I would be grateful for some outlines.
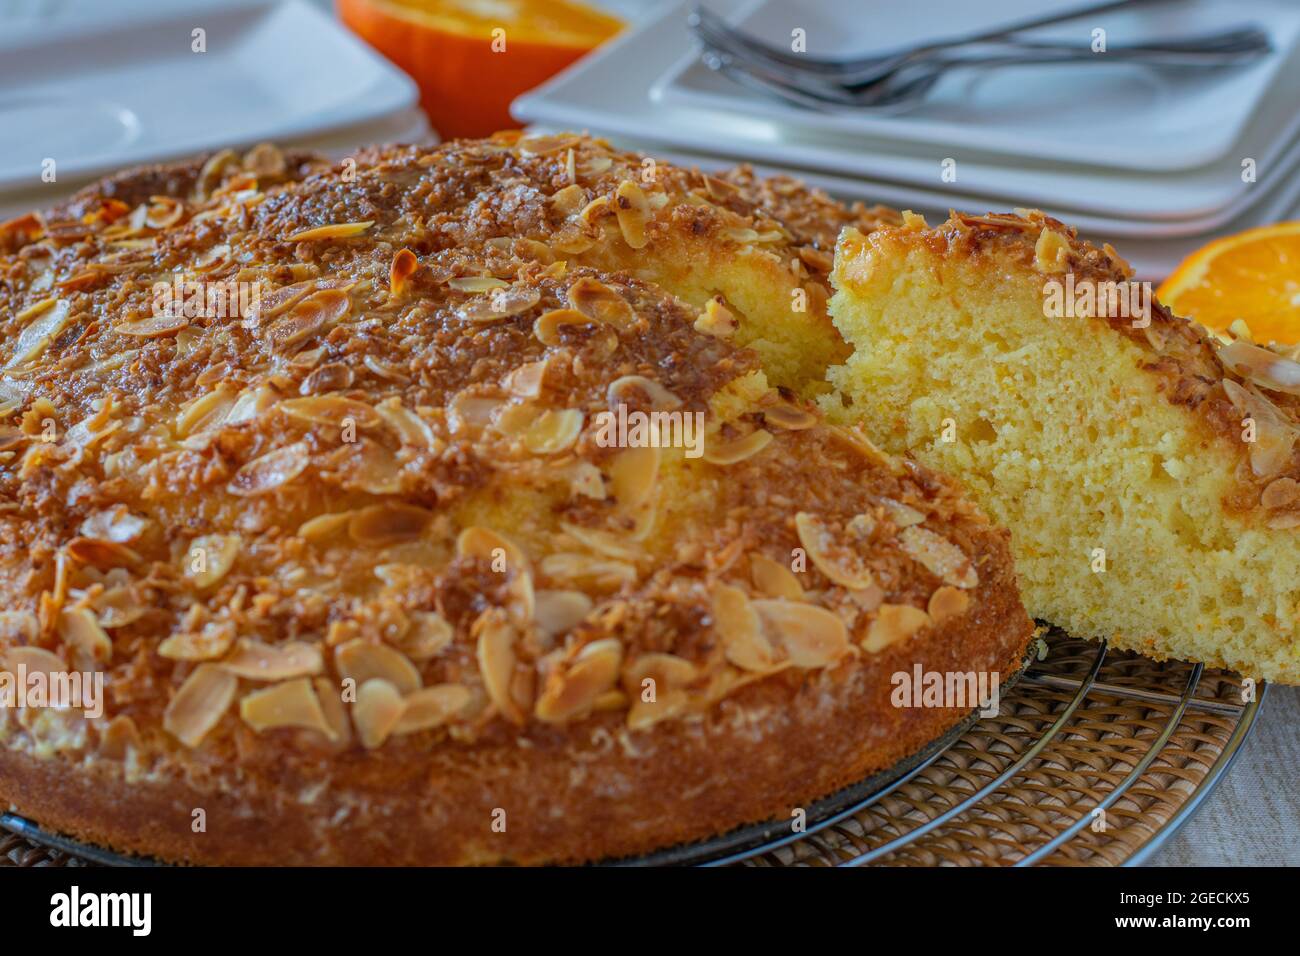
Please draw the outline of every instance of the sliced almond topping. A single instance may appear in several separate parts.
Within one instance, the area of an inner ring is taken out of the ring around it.
[[[836,538],[822,520],[805,512],[798,512],[795,521],[799,540],[816,567],[832,582],[852,590],[867,588],[874,582],[870,569],[854,549]]]
[[[706,303],[704,311],[697,318],[694,323],[695,330],[705,334],[720,338],[730,338],[739,327],[739,322],[734,313],[725,306],[719,297],[715,296]]]
[[[142,740],[135,722],[129,715],[120,715],[113,718],[101,732],[98,753],[108,759],[123,760],[127,758],[131,750],[139,751],[143,748]]]
[[[414,661],[423,661],[435,657],[451,644],[454,637],[454,631],[450,623],[438,612],[420,612],[410,613],[410,627],[399,643],[402,651]]]
[[[546,372],[549,364],[547,360],[542,360],[523,364],[509,373],[503,381],[503,387],[514,396],[519,398],[532,399],[539,397],[543,389]]]
[[[879,606],[876,617],[870,624],[867,635],[861,643],[866,652],[876,653],[897,642],[907,639],[930,623],[929,615],[921,609],[908,605],[886,604]]]
[[[514,674],[516,659],[514,648],[516,633],[503,614],[490,611],[484,613],[474,625],[477,632],[476,656],[480,672],[489,698],[506,719],[517,724],[523,724],[525,717],[511,693],[511,685]]]
[[[759,453],[772,441],[773,435],[764,429],[756,430],[737,440],[722,443],[706,441],[703,458],[710,463],[726,466],[738,463]]]
[[[123,323],[114,327],[114,332],[121,335],[143,338],[155,338],[168,336],[176,333],[189,326],[190,320],[183,315],[170,315],[163,312],[143,318]]]
[[[409,249],[403,248],[395,254],[390,267],[390,295],[399,296],[405,292],[411,278],[420,266],[415,254]]]
[[[620,230],[629,247],[642,250],[649,242],[646,227],[650,219],[650,204],[643,190],[635,183],[630,180],[624,180],[617,188],[614,206]]]
[[[1043,228],[1035,244],[1035,265],[1038,270],[1045,273],[1060,273],[1066,271],[1071,246],[1068,239],[1060,233],[1050,228]]]
[[[323,660],[319,649],[316,645],[303,642],[291,642],[280,645],[269,645],[259,641],[244,638],[239,640],[234,653],[219,665],[230,673],[255,681],[280,681],[298,677],[319,674],[323,669]]]
[[[233,644],[235,637],[235,626],[229,622],[210,622],[199,631],[184,632],[171,635],[158,645],[158,654],[166,659],[188,661],[211,661],[223,656]]]
[[[462,392],[457,394],[447,408],[447,418],[450,431],[456,435],[478,431],[492,424],[493,418],[503,404],[501,399],[472,395]]]
[[[338,428],[350,421],[360,428],[370,429],[379,426],[380,419],[374,407],[364,402],[335,395],[319,395],[281,401],[276,407],[290,417],[304,422]]]
[[[949,619],[963,614],[968,608],[970,601],[966,591],[945,584],[939,588],[932,594],[928,603],[928,614],[933,623],[937,625]]]
[[[549,636],[555,637],[569,632],[586,618],[594,606],[592,600],[584,592],[569,590],[538,590],[535,595],[535,610],[534,615],[536,626]]]
[[[904,528],[899,537],[900,547],[906,553],[948,584],[963,588],[972,588],[978,585],[979,579],[976,571],[961,549],[946,539],[927,529],[917,526]]]
[[[304,522],[298,529],[298,536],[317,543],[327,540],[343,530],[350,522],[355,512],[347,511],[338,513],[318,515]]]
[[[310,453],[307,445],[302,441],[271,451],[245,464],[238,470],[228,486],[229,493],[239,496],[255,496],[273,491],[292,481],[305,471],[310,462]]]
[[[360,684],[352,711],[352,717],[361,743],[370,750],[381,746],[394,731],[402,718],[406,705],[402,695],[394,685],[382,679],[373,678]]]
[[[839,660],[849,649],[847,629],[842,619],[830,611],[814,605],[777,599],[771,600],[764,599],[752,602],[767,632],[775,637],[785,651],[791,663],[798,667],[812,668],[828,666]]]
[[[751,579],[758,590],[768,597],[800,601],[805,599],[804,591],[796,576],[788,566],[760,554],[751,554],[750,559]]]
[[[338,740],[337,732],[327,719],[310,679],[302,677],[250,693],[240,700],[240,717],[256,732],[288,727],[318,731],[331,740]]]
[[[563,722],[590,711],[599,697],[614,687],[618,679],[623,655],[622,645],[617,639],[609,638],[593,642],[583,647],[567,667],[555,669],[549,674],[544,688],[537,701],[535,712],[538,719],[549,722]]]
[[[1293,395],[1300,395],[1300,364],[1267,349],[1255,345],[1243,339],[1238,339],[1219,348],[1218,357],[1228,368],[1257,385],[1264,388]]]
[[[1272,509],[1287,508],[1300,503],[1300,482],[1288,477],[1283,477],[1272,481],[1263,491],[1261,495],[1261,504],[1266,508]]]
[[[183,558],[185,575],[200,589],[206,589],[213,586],[226,576],[236,561],[243,539],[237,534],[219,535],[221,534],[201,536],[193,540]]]
[[[624,512],[636,511],[652,499],[657,480],[658,471],[662,456],[661,449],[655,446],[636,446],[620,451],[612,460],[609,466],[612,492],[615,500]]]
[[[771,643],[763,633],[760,617],[747,595],[738,588],[728,585],[719,585],[714,592],[713,609],[714,622],[728,660],[744,670],[762,672],[772,669],[777,664],[777,654]]]
[[[34,646],[16,646],[0,650],[0,659],[4,660],[6,669],[11,672],[16,672],[21,667],[28,673],[43,673],[49,675],[65,673],[69,667],[59,656],[48,650]]]
[[[559,134],[555,135],[544,135],[528,136],[519,140],[517,146],[521,153],[534,156],[549,155],[565,151],[579,145],[579,138],[571,134]]]
[[[164,728],[185,745],[192,748],[197,747],[222,718],[233,700],[239,680],[232,674],[212,664],[199,664],[181,686],[169,703],[164,714]]]
[[[136,540],[141,536],[148,525],[149,521],[133,514],[124,504],[94,512],[85,519],[79,529],[83,536],[125,544]]]
[[[313,684],[321,709],[332,733],[327,735],[335,744],[344,745],[352,740],[352,725],[348,715],[348,711],[343,702],[339,687],[331,678],[322,676],[314,679]]]
[[[627,562],[594,558],[586,554],[559,553],[546,556],[542,561],[539,569],[546,577],[556,581],[577,584],[585,583],[590,587],[602,590],[613,590],[636,581],[638,572],[635,565]]]
[[[641,730],[684,713],[690,707],[690,697],[684,688],[696,679],[698,670],[694,664],[680,657],[664,653],[651,653],[642,655],[627,665],[622,676],[627,698],[631,700],[627,721],[630,730]],[[653,700],[646,700],[647,686],[654,686]],[[646,685],[647,680],[654,681],[653,685]]]
[[[111,640],[93,613],[84,609],[63,610],[59,617],[59,630],[61,638],[81,655],[97,664],[107,662],[112,656],[113,646]]]
[[[320,394],[349,388],[354,383],[354,373],[350,367],[341,363],[331,362],[314,369],[300,385],[299,392],[303,395],[309,395]]]
[[[539,455],[551,455],[560,453],[572,447],[581,433],[585,417],[581,410],[573,409],[562,410],[547,410],[533,420],[523,434],[523,444],[531,453]]]
[[[547,311],[534,322],[534,333],[537,339],[547,346],[560,346],[565,344],[564,333],[565,327],[593,327],[599,325],[598,321],[573,308],[565,308]]]
[[[348,523],[349,536],[357,543],[366,547],[384,547],[421,538],[432,520],[432,514],[426,509],[398,502],[387,502],[383,504],[361,509],[353,514]]]
[[[401,735],[442,726],[457,717],[473,697],[468,688],[453,683],[444,683],[422,689],[406,697],[403,713],[391,733]]]
[[[623,330],[629,329],[636,323],[636,315],[631,305],[613,288],[593,278],[583,277],[576,282],[568,289],[567,298],[572,308],[593,320]]]
[[[760,405],[766,424],[791,431],[805,430],[818,424],[819,418],[814,412],[779,398],[769,401],[765,401]]]
[[[420,687],[422,682],[419,672],[407,657],[399,651],[389,646],[358,638],[339,645],[335,650],[335,666],[342,678],[350,678],[359,686],[372,679],[380,679],[392,685],[402,694],[412,693]]]
[[[430,424],[418,414],[404,407],[398,398],[394,397],[381,402],[375,409],[380,418],[398,437],[404,446],[413,447],[424,447],[439,453],[444,446],[443,442],[438,438]]]
[[[457,314],[461,320],[473,323],[487,323],[502,320],[527,311],[537,305],[541,297],[540,291],[536,289],[521,289],[509,288],[503,280],[493,280],[496,284],[487,289],[462,290],[466,291],[486,291],[491,292],[490,296],[469,301],[457,309]]]
[[[236,402],[236,391],[229,385],[222,383],[213,390],[186,404],[176,419],[176,431],[181,438],[216,427],[222,423]]]
[[[925,515],[912,507],[885,497],[881,503],[891,521],[899,528],[903,528],[923,523],[925,519]]]
[[[504,556],[509,570],[516,572],[529,572],[530,565],[526,555],[516,544],[493,530],[480,526],[471,526],[462,530],[457,539],[457,554],[463,557],[473,557],[488,561],[494,561],[499,557]]]
[[[80,563],[93,566],[103,571],[119,568],[130,568],[139,564],[142,560],[139,554],[125,545],[105,540],[83,537],[78,537],[69,542],[66,549],[69,556]]]
[[[293,242],[349,238],[361,235],[374,225],[374,221],[359,221],[325,225],[300,231],[286,237],[286,242]]]
[[[567,471],[571,493],[575,496],[589,497],[595,500],[605,500],[607,496],[603,476],[599,469],[590,462],[577,461]]]
[[[61,333],[70,319],[70,303],[66,300],[53,300],[52,308],[41,303],[41,312],[18,336],[13,357],[4,367],[11,368],[25,364],[40,357],[53,339]]]
[[[551,196],[549,201],[553,209],[561,216],[566,218],[576,215],[588,203],[587,192],[579,185],[573,183],[561,189]]]
[[[626,539],[611,533],[578,525],[568,522],[562,522],[561,527],[563,531],[594,552],[604,556],[634,562],[640,557],[640,552],[626,544]]]
[[[1253,388],[1245,388],[1230,379],[1224,379],[1221,385],[1238,412],[1252,420],[1255,426],[1255,441],[1247,444],[1251,469],[1256,476],[1265,478],[1277,475],[1288,467],[1300,432],[1274,404]]]
[[[483,276],[475,276],[459,277],[448,280],[447,285],[452,290],[468,293],[487,293],[502,289],[508,288],[509,282],[488,274]]]
[[[640,375],[626,375],[614,380],[609,386],[607,392],[608,406],[615,411],[620,404],[638,408],[647,407],[654,410],[670,411],[681,407],[683,403],[681,399],[658,382]]]

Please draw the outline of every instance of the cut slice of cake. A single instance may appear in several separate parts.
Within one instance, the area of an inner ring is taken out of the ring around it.
[[[879,443],[960,478],[989,514],[1010,528],[1025,601],[1031,613],[1070,631],[1153,656],[1200,661],[1275,681],[1300,683],[1300,527],[1300,364],[1241,339],[1227,345],[1153,301],[1110,246],[1097,250],[1056,220],[1031,212],[1022,215],[956,216],[934,229],[910,214],[903,225],[863,234],[847,229],[838,244],[831,311],[837,326],[856,352],[829,375],[836,392],[821,399],[833,419],[862,423]]]

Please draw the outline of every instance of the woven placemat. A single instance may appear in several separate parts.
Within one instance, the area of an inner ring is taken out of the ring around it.
[[[1055,632],[1047,636],[1047,653],[1003,696],[997,717],[983,718],[919,770],[871,798],[847,817],[736,855],[731,861],[754,866],[883,864],[890,865],[1118,865],[1141,860],[1204,798],[1250,730],[1264,687],[1257,688],[1255,701],[1243,700],[1243,683],[1234,675],[1177,662],[1161,663]],[[0,830],[0,866],[72,866],[95,865],[76,856]]]

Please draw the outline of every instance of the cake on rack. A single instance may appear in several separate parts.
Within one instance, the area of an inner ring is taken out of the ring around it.
[[[379,148],[334,165],[267,147],[123,173],[51,211],[0,226],[0,671],[102,676],[102,716],[74,707],[0,707],[0,803],[56,831],[170,861],[247,864],[573,862],[639,853],[778,818],[921,749],[977,706],[895,707],[895,674],[924,671],[1011,675],[1034,630],[1019,598],[1006,531],[993,525],[953,482],[910,460],[883,453],[855,426],[828,423],[806,397],[826,392],[825,371],[849,356],[824,311],[834,235],[902,222],[890,213],[845,209],[789,183],[655,167],[593,139],[507,135],[433,149]]]

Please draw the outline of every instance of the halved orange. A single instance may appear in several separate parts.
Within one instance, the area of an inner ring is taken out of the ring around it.
[[[1300,222],[1288,222],[1252,229],[1214,241],[1189,256],[1159,288],[1156,296],[1176,313],[1194,319],[1212,330],[1226,330],[1237,318],[1246,321],[1255,342],[1300,343]]]
[[[421,91],[421,104],[437,131],[445,138],[487,135],[497,130],[519,125],[509,116],[509,103],[617,33],[623,27],[620,20],[570,0],[336,0],[338,13],[345,24],[415,80]]]

